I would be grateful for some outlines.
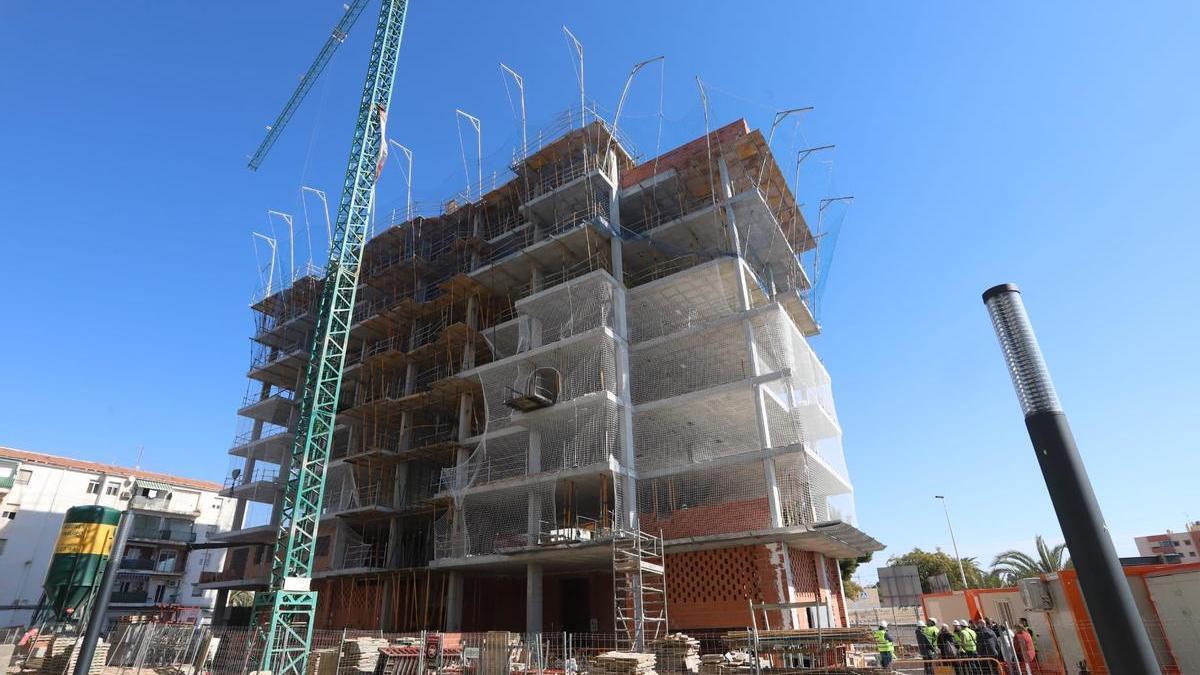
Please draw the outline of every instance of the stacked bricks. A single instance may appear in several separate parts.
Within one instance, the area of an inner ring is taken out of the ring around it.
[[[692,638],[682,633],[675,633],[655,641],[652,647],[656,658],[657,672],[667,674],[698,673],[701,662],[699,651],[700,644],[698,640]]]
[[[600,655],[591,660],[590,675],[657,675],[655,669],[656,659],[654,654],[642,653],[620,652],[612,651]]]

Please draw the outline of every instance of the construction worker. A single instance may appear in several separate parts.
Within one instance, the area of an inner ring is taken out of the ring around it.
[[[1036,654],[1034,644],[1032,638],[1025,625],[1020,623],[1016,626],[1013,638],[1014,647],[1018,664],[1018,672],[1022,675],[1033,675],[1033,666],[1036,664]]]
[[[955,633],[961,649],[961,657],[971,659],[977,658],[977,635],[967,622],[955,620]],[[978,672],[977,663],[971,662],[966,664],[966,672],[970,673],[974,673]]]
[[[933,675],[933,660],[937,658],[937,639],[938,631],[936,618],[931,617],[926,621],[925,625],[918,624],[916,628],[916,636],[918,648],[921,658],[925,661],[924,668],[926,675]]]
[[[878,627],[874,632],[874,636],[879,656],[880,667],[889,671],[894,656],[895,646],[891,636],[887,631],[888,625],[887,621],[881,620]]]

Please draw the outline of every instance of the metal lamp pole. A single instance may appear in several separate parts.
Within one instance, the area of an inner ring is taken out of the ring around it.
[[[1109,672],[1133,675],[1152,675],[1160,672],[1151,644],[1135,604],[1068,423],[1059,401],[1017,287],[1010,283],[989,288],[983,296],[1024,414],[1026,427],[1045,480]]]
[[[956,560],[959,568],[961,581],[964,589],[969,588],[962,560],[957,547],[956,540],[951,522],[945,497],[941,495],[935,495],[935,499],[940,500],[943,506],[949,531],[951,538]]]

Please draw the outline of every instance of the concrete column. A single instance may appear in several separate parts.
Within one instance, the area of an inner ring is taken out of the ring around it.
[[[394,581],[392,575],[384,576],[381,592],[382,594],[380,605],[379,618],[379,627],[381,631],[389,631],[393,630],[393,623],[392,619],[393,615],[392,609],[393,587]]]
[[[458,413],[458,440],[461,442],[472,436],[472,416],[474,408],[473,401],[473,393],[469,392],[465,392],[460,397]]]
[[[331,569],[342,569],[344,565],[346,532],[344,527],[335,523],[331,542],[332,548]]]
[[[526,633],[541,633],[543,625],[543,570],[541,564],[529,563],[527,567],[526,596]]]
[[[447,575],[447,588],[445,618],[445,631],[450,632],[458,632],[462,630],[463,579],[461,571],[449,571]]]
[[[481,239],[483,238],[483,224],[482,211],[477,209],[473,214],[472,233],[473,236]],[[480,266],[481,257],[477,249],[472,251],[471,257],[470,268],[472,271],[478,269]]]
[[[404,386],[404,394],[407,396],[415,392],[415,381],[417,374],[416,363],[410,361],[406,366]]]
[[[829,606],[832,596],[827,570],[826,559],[824,555],[819,553],[814,553],[814,562],[817,569],[817,576],[819,583],[819,587],[817,591],[817,599],[826,605],[827,612],[832,625],[832,607]]]
[[[225,624],[226,620],[227,605],[229,589],[218,589],[216,595],[214,604],[212,621],[214,626],[221,626]]]
[[[409,462],[404,462],[396,465],[393,483],[393,505],[398,506],[403,506],[409,499],[407,486],[409,471]]]
[[[614,479],[621,484],[621,512],[616,514],[623,525],[635,530],[639,528],[637,497],[636,451],[634,445],[632,415],[633,405],[631,401],[628,316],[623,261],[623,243],[619,235],[621,231],[620,216],[618,163],[614,152],[610,151],[608,160],[609,178],[613,186],[608,207],[608,221],[614,234],[610,242],[610,254],[613,278],[617,281],[614,294],[613,329],[618,337],[616,345],[616,393],[621,403],[620,417],[618,425],[618,459],[621,471]]]

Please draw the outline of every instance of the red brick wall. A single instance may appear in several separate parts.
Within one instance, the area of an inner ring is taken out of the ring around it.
[[[764,498],[685,508],[660,514],[653,511],[640,512],[639,516],[640,526],[643,531],[654,533],[661,531],[663,538],[667,540],[679,538],[745,531],[766,528],[771,521],[768,500]]]
[[[758,603],[784,601],[778,590],[778,581],[782,572],[773,561],[772,550],[766,545],[757,545],[668,555],[667,565],[669,617],[672,631],[746,627],[750,624],[748,600]],[[791,566],[800,601],[813,601],[818,587],[812,553],[790,549]],[[773,612],[770,618],[773,626],[783,625],[780,612]]]
[[[715,154],[719,146],[729,143],[736,139],[749,133],[749,127],[743,118],[711,132],[709,141],[703,136],[665,153],[657,158],[653,158],[625,172],[621,177],[620,183],[622,188],[632,185],[670,169],[685,167],[697,154],[707,153],[710,143]]]

